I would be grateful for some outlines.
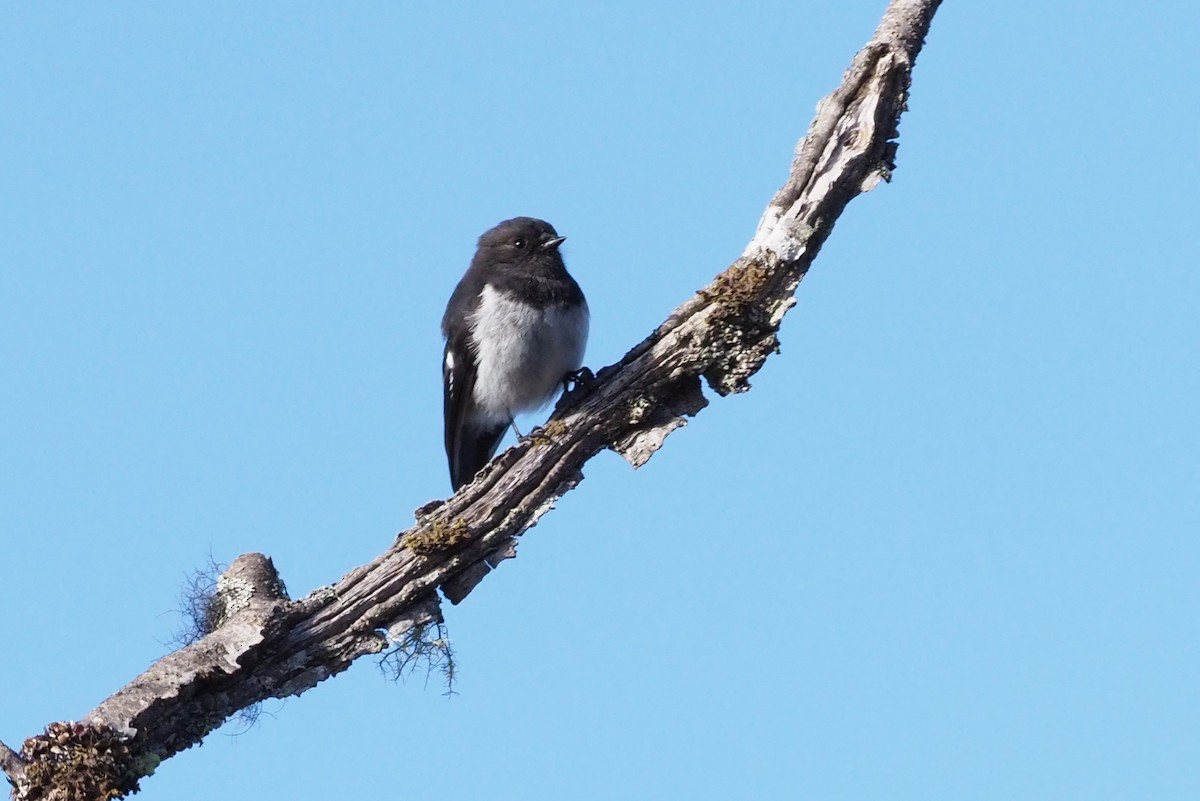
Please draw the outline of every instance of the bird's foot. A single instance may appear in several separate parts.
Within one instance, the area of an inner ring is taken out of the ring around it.
[[[567,430],[566,426],[561,420],[555,419],[551,419],[541,426],[537,426],[530,431],[526,441],[532,442],[536,445],[546,445],[551,443],[557,437],[561,436]]]
[[[560,380],[563,392],[555,406],[555,414],[575,404],[590,393],[596,382],[595,376],[589,368],[581,367],[580,369],[567,374]]]
[[[562,380],[562,384],[564,393],[571,393],[577,390],[588,391],[595,382],[595,376],[589,368],[585,367],[581,368],[565,375]]]

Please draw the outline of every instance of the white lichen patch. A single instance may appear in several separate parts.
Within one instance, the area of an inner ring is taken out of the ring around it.
[[[218,578],[216,588],[216,595],[224,607],[222,619],[226,619],[241,610],[248,606],[254,594],[254,590],[251,584],[242,578],[230,578],[225,574]]]
[[[637,425],[641,423],[646,417],[649,412],[653,410],[653,405],[649,399],[645,397],[639,397],[630,404],[628,419],[630,424]]]

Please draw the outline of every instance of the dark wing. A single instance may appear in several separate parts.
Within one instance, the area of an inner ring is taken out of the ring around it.
[[[455,491],[473,479],[476,474],[491,458],[503,437],[507,424],[482,425],[474,408],[473,394],[477,370],[476,358],[464,334],[447,339],[443,363],[445,443],[452,485]]]
[[[444,425],[445,447],[448,460],[452,484],[456,491],[464,482],[462,478],[462,433],[470,411],[476,374],[475,356],[467,345],[465,336],[450,337],[446,342],[443,363],[444,413]]]

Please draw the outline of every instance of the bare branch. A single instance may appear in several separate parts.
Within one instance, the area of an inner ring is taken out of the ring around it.
[[[582,466],[599,451],[613,448],[637,468],[661,447],[667,435],[707,405],[700,378],[719,395],[745,391],[767,357],[778,350],[777,330],[797,287],[848,202],[893,174],[898,122],[906,104],[913,65],[940,0],[892,0],[872,40],[856,55],[839,87],[821,102],[807,136],[800,141],[787,181],[771,201],[742,257],[679,307],[654,332],[616,363],[601,370],[592,385],[565,395],[550,421],[494,460],[479,476],[447,501],[434,501],[415,511],[416,523],[374,561],[297,601],[289,600],[270,560],[256,553],[239,557],[218,580],[211,633],[162,659],[71,728],[58,723],[52,733],[64,747],[81,738],[94,755],[98,747],[112,776],[108,786],[130,789],[162,760],[194,744],[237,711],[265,699],[297,695],[349,667],[354,660],[412,640],[405,635],[442,622],[439,593],[458,604],[500,562],[515,555],[516,539],[583,479]],[[56,781],[54,770],[46,770],[42,785],[20,784],[13,798],[36,798]],[[6,772],[23,768],[22,759],[6,748],[0,752]]]

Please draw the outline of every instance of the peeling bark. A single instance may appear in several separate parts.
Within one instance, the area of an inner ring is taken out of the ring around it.
[[[299,600],[289,600],[270,560],[256,553],[239,557],[219,579],[212,633],[163,658],[76,724],[51,723],[44,734],[26,740],[19,754],[0,743],[0,764],[13,786],[14,800],[114,797],[136,791],[137,782],[174,754],[193,745],[235,713],[265,699],[297,695],[349,667],[355,659],[393,647],[413,628],[441,621],[440,596],[458,604],[500,562],[515,555],[516,539],[583,479],[582,466],[604,448],[616,450],[636,468],[648,460],[670,434],[707,405],[700,379],[720,396],[748,390],[750,378],[778,348],[777,330],[798,286],[847,202],[891,176],[896,152],[897,124],[906,104],[912,69],[940,0],[892,0],[873,38],[855,57],[838,88],[821,102],[807,135],[800,141],[787,181],[771,201],[742,257],[674,311],[654,332],[616,363],[600,370],[594,381],[565,395],[549,422],[492,461],[473,482],[445,501],[434,501],[415,511],[416,523],[375,560]],[[79,777],[94,770],[90,784]]]

